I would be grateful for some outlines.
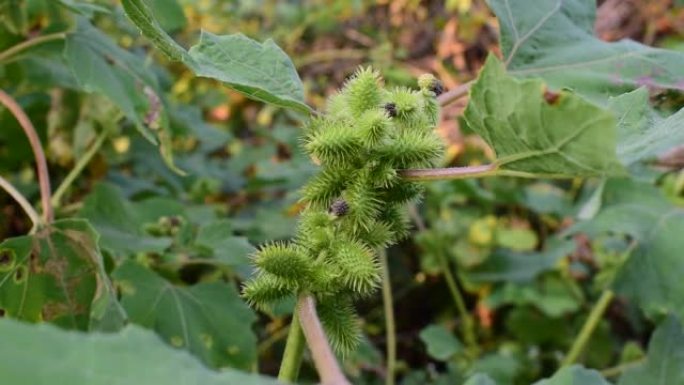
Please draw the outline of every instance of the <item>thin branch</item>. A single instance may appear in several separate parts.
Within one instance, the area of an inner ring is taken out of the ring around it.
[[[52,207],[50,203],[50,197],[51,193],[49,176],[46,159],[39,136],[29,118],[19,104],[9,95],[0,89],[0,103],[4,105],[15,117],[24,131],[30,143],[35,157],[42,203],[43,215],[44,221],[49,224],[53,219]]]
[[[351,385],[342,372],[336,358],[331,349],[317,314],[315,304],[315,299],[310,295],[302,295],[299,299],[297,305],[297,310],[303,332],[305,336],[315,365],[321,381],[321,385]]]
[[[468,93],[474,81],[470,81],[459,86],[439,96],[437,100],[441,106],[445,106],[454,102],[464,96]]]
[[[51,199],[51,203],[54,208],[58,208],[61,204],[62,197],[73,183],[75,179],[79,176],[85,167],[91,160],[98,151],[112,130],[110,126],[105,126],[97,137],[95,141],[89,149],[83,154],[69,173],[55,191]]]
[[[614,297],[614,292],[610,290],[604,290],[600,297],[592,309],[579,334],[576,338],[569,352],[563,361],[561,365],[563,367],[569,366],[575,363],[585,348],[591,336],[600,322],[603,315]]]
[[[62,32],[59,33],[49,34],[26,40],[18,44],[13,46],[6,50],[0,53],[0,63],[5,61],[15,55],[31,47],[48,42],[57,40],[61,40],[66,38],[66,33]]]
[[[646,358],[642,358],[631,362],[624,363],[617,366],[601,370],[601,375],[607,378],[614,377],[620,375],[626,371],[632,368],[640,366],[646,362]]]
[[[41,222],[40,216],[37,213],[32,206],[22,194],[8,181],[0,176],[0,187],[4,190],[11,196],[15,199],[25,212],[33,223],[33,228],[36,228]]]
[[[399,171],[399,175],[407,180],[416,181],[443,180],[452,179],[462,179],[483,177],[497,175],[497,166],[489,163],[488,165],[461,167],[422,169],[408,169]]]
[[[395,385],[396,359],[397,349],[395,320],[393,306],[393,298],[386,249],[380,249],[379,254],[383,273],[382,288],[383,301],[386,329],[386,385]]]

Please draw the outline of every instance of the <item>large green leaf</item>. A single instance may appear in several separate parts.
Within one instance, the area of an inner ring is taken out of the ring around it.
[[[153,333],[135,326],[129,326],[119,334],[88,334],[64,331],[48,325],[31,325],[0,318],[0,333],[3,337],[3,342],[0,346],[0,369],[3,384],[52,385],[58,384],[79,385],[170,385],[228,385],[232,384],[249,385],[277,385],[274,380],[229,369],[217,372],[208,369],[186,352],[168,347]]]
[[[599,372],[581,367],[574,365],[576,366],[567,367],[560,370],[550,378],[536,382],[532,385],[612,385],[604,379]]]
[[[155,144],[160,143],[160,150],[165,163],[177,172],[183,173],[173,165],[168,118],[159,93],[156,78],[142,59],[121,48],[98,29],[93,27],[87,20],[81,18],[75,31],[68,34],[64,52],[65,58],[80,86],[87,92],[96,92],[104,95],[120,108],[123,113],[146,139]]]
[[[584,232],[591,236],[609,233],[629,235],[634,243],[633,250],[618,272],[613,285],[617,292],[635,301],[650,315],[656,315],[670,311],[684,317],[684,260],[681,256],[681,252],[684,248],[684,210],[674,206],[653,186],[629,180],[611,180],[605,185],[602,209],[595,218],[590,221],[580,223],[573,228],[572,232]]]
[[[610,99],[609,106],[615,113],[618,119],[618,138],[617,154],[623,164],[628,165],[644,160],[655,158],[671,149],[684,143],[684,109],[664,119],[660,118],[649,106],[649,94],[646,88],[639,89]]]
[[[465,112],[465,117],[470,127],[484,139],[497,153],[496,164],[499,170],[528,174],[570,176],[614,175],[622,173],[623,169],[616,156],[616,122],[613,114],[590,103],[568,91],[549,95],[543,83],[537,79],[520,81],[506,74],[504,67],[494,56],[490,56],[477,81],[471,88],[471,99]]]
[[[684,330],[678,320],[670,316],[661,323],[652,336],[650,341],[647,359],[645,363],[635,368],[629,369],[621,375],[618,385],[638,385],[649,384],[684,385]]]
[[[156,46],[172,59],[182,61],[199,76],[216,79],[250,98],[303,112],[310,112],[310,108],[305,103],[302,83],[290,58],[271,40],[259,43],[241,34],[236,34],[219,36],[203,31],[199,43],[187,51],[173,40],[163,29],[143,0],[123,0],[122,4],[127,15],[140,30]]]
[[[256,337],[252,331],[251,327],[256,318],[253,312],[242,300],[233,286],[219,282],[209,283],[200,283],[189,288],[176,286],[148,269],[132,261],[127,261],[111,274],[121,291],[121,302],[128,314],[131,321],[154,330],[173,346],[186,349],[194,354],[212,367],[222,367],[229,366],[248,370],[254,365],[256,358]]]
[[[484,374],[476,374],[472,376],[462,385],[497,385],[488,375]]]
[[[85,200],[80,215],[88,219],[101,235],[101,246],[116,253],[161,252],[171,245],[171,239],[164,237],[155,237],[145,234],[142,228],[143,222],[140,216],[142,212],[138,211],[124,198],[122,193],[116,186],[106,183],[102,183],[97,185]]]
[[[568,87],[593,99],[604,101],[608,96],[621,94],[642,86],[684,90],[684,53],[653,48],[628,40],[610,43],[600,40],[594,34],[596,0],[487,0],[499,20],[501,45],[506,64],[513,74],[520,76],[543,77],[554,89]]]
[[[103,263],[97,244],[97,235],[87,221],[77,219],[59,220],[40,230],[34,235],[6,239],[0,246],[0,309],[5,316],[33,322],[42,321],[54,323],[62,327],[86,330],[89,325],[91,304],[95,298],[99,283],[100,295],[112,297],[104,299],[106,308],[112,308],[120,323],[123,319],[122,309],[107,305],[114,294],[110,284],[104,272]]]

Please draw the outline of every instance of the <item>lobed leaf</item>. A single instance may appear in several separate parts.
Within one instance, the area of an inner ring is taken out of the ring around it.
[[[465,112],[465,117],[470,127],[484,139],[495,150],[497,157],[496,165],[501,170],[507,170],[540,176],[547,175],[571,177],[576,176],[601,176],[622,174],[624,170],[616,155],[617,136],[615,119],[612,113],[588,102],[571,92],[549,93],[542,82],[536,79],[519,81],[506,74],[504,67],[494,56],[490,56],[471,90],[471,99]]]

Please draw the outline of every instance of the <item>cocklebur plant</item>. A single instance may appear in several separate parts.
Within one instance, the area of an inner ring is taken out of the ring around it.
[[[406,88],[385,89],[378,73],[368,68],[358,70],[340,92],[330,97],[325,113],[311,120],[304,131],[303,148],[322,168],[302,190],[303,209],[294,241],[288,242],[275,242],[264,246],[253,256],[256,274],[244,287],[243,294],[252,305],[258,308],[265,308],[286,297],[307,294],[315,297],[320,318],[332,346],[341,354],[347,354],[359,341],[359,322],[353,306],[353,300],[373,294],[382,278],[376,252],[404,238],[408,233],[406,203],[419,198],[423,189],[417,184],[400,178],[397,170],[432,166],[440,158],[443,146],[440,138],[434,131],[439,116],[439,106],[435,98],[441,91],[441,85],[432,75],[424,75],[419,80],[419,91]]]

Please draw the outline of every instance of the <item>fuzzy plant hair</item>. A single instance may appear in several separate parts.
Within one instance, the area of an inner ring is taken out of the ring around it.
[[[257,272],[244,288],[243,295],[255,307],[263,309],[284,298],[306,294],[314,295],[317,301],[319,316],[332,346],[342,355],[355,348],[359,340],[360,326],[353,304],[354,299],[373,294],[382,278],[376,254],[377,250],[397,242],[408,234],[407,203],[420,197],[422,190],[420,185],[400,179],[397,170],[401,169],[432,166],[441,156],[443,147],[441,139],[433,132],[440,112],[436,97],[441,91],[440,83],[431,75],[422,75],[419,81],[420,90],[401,88],[389,90],[384,88],[378,73],[370,69],[359,69],[340,92],[329,98],[325,114],[315,118],[307,125],[303,142],[304,148],[321,169],[302,189],[302,199],[305,204],[294,240],[290,242],[274,242],[264,246],[252,257]]]

